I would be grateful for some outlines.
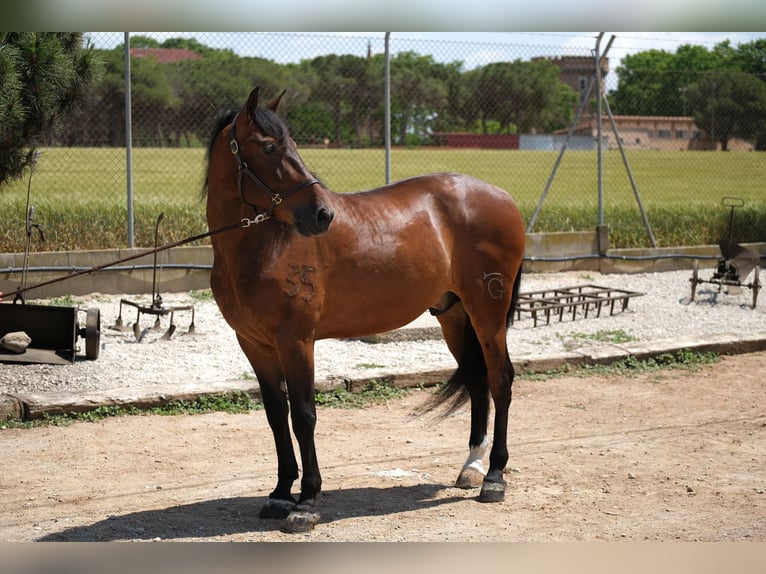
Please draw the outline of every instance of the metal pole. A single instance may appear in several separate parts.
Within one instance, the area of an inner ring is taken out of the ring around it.
[[[598,104],[599,112],[597,121],[598,127],[598,164],[599,204],[599,226],[603,226],[603,185],[601,147],[602,133],[600,106],[601,102],[601,89],[600,60],[606,56],[616,36],[611,37],[602,55],[597,52],[603,33],[598,36],[595,58],[596,66],[596,72],[592,77],[583,95],[574,120],[570,127],[567,136],[558,156],[540,199],[527,226],[526,232],[531,233],[560,163],[579,119],[595,84],[599,86]]]
[[[125,83],[125,128],[126,150],[126,168],[127,190],[127,239],[129,248],[134,248],[134,223],[133,200],[132,145],[132,125],[131,102],[131,78],[130,55],[130,33],[125,31],[124,37]]]
[[[594,85],[595,75],[591,79],[582,97],[581,102],[574,119],[571,125],[553,168],[540,199],[526,229],[526,233],[531,233],[533,229],[543,205],[564,154],[567,148],[572,135],[584,109]]]
[[[603,37],[604,33],[600,32],[597,38],[594,54],[597,99],[597,149],[598,173],[597,177],[598,185],[598,226],[604,225],[603,198],[603,167],[602,134],[602,111],[601,107],[602,85],[600,67],[600,43]]]
[[[384,115],[385,151],[385,183],[389,185],[391,177],[391,112],[390,89],[390,50],[389,48],[390,32],[385,32],[385,53],[384,108],[385,108]]]
[[[606,108],[620,153],[634,193],[635,198],[643,220],[645,228],[649,237],[652,247],[657,247],[655,238],[652,231],[646,212],[643,206],[637,186],[621,141],[616,124],[609,105],[608,100],[604,96],[604,101]]]

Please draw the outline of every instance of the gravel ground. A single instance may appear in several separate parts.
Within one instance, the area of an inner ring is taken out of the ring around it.
[[[101,352],[94,362],[81,357],[72,365],[35,365],[0,364],[0,393],[36,393],[66,391],[71,392],[179,384],[230,381],[252,377],[252,371],[231,330],[221,316],[212,299],[193,298],[187,293],[162,293],[165,306],[194,304],[196,329],[194,334],[186,333],[191,318],[189,312],[178,312],[174,320],[178,328],[170,340],[161,340],[162,333],[148,332],[139,343],[131,330],[121,332],[113,329],[122,297],[148,305],[152,296],[94,294],[74,299],[74,304],[82,309],[99,308],[101,316]],[[594,272],[566,272],[526,275],[522,284],[522,292],[589,284],[638,292],[644,295],[630,299],[627,310],[613,315],[603,312],[600,318],[554,320],[549,324],[535,327],[531,318],[523,318],[510,328],[508,340],[511,359],[551,355],[608,342],[647,341],[690,335],[766,332],[766,304],[762,300],[756,309],[751,309],[752,291],[744,288],[739,294],[718,294],[715,285],[698,285],[696,300],[690,303],[690,270],[670,272],[622,275],[604,275]],[[344,340],[323,340],[316,343],[316,379],[339,378],[364,378],[392,373],[452,367],[455,363],[441,339],[380,343]],[[416,321],[417,326],[437,326],[436,320],[426,315]],[[126,306],[123,318],[129,326],[135,317],[135,309]],[[141,328],[150,327],[155,318],[144,314],[141,320]],[[700,278],[709,280],[713,270],[700,270]],[[162,321],[163,332],[169,322],[166,316]],[[79,344],[84,347],[85,341],[80,337]]]

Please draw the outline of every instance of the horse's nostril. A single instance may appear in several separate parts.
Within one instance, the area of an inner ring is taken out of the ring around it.
[[[316,222],[318,227],[325,230],[328,228],[333,219],[334,215],[331,211],[325,208],[319,208],[316,213]]]

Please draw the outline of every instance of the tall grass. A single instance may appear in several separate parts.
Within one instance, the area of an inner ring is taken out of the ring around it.
[[[729,210],[720,204],[724,196],[744,198],[746,206],[735,213],[734,237],[741,242],[766,240],[766,156],[760,153],[627,151],[630,168],[657,243],[666,247],[715,243],[727,233]],[[31,203],[47,238],[44,244],[34,239],[33,250],[81,250],[125,247],[128,243],[127,233],[126,166],[124,150],[111,148],[45,148],[31,182]],[[204,179],[204,149],[152,149],[138,148],[133,155],[134,242],[139,247],[153,246],[155,220],[161,211],[165,214],[161,229],[163,241],[174,241],[206,231],[205,206],[198,196]],[[464,172],[504,188],[516,199],[526,220],[530,219],[550,179],[559,152],[543,151],[396,149],[392,153],[392,176],[394,180],[430,172],[447,171]],[[591,230],[598,224],[598,189],[596,152],[566,151],[551,182],[533,232]],[[636,247],[650,244],[634,193],[620,153],[612,149],[603,155],[603,193],[604,219],[610,230],[610,244],[615,247]],[[301,149],[306,164],[334,191],[347,192],[377,187],[385,183],[384,150]],[[0,188],[0,252],[23,252],[25,236],[24,219],[28,179]]]

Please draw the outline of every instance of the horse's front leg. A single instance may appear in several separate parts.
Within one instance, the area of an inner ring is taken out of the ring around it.
[[[316,418],[314,375],[314,340],[300,340],[285,342],[279,347],[288,391],[293,431],[299,446],[303,471],[299,501],[291,511],[282,527],[282,531],[293,533],[310,531],[316,525],[320,518],[317,508],[316,499],[322,484],[315,448],[315,436]]]
[[[270,494],[267,502],[259,513],[259,518],[274,519],[285,519],[297,502],[291,493],[292,485],[298,477],[298,466],[293,447],[288,419],[289,409],[287,396],[282,386],[283,375],[277,354],[238,337],[241,346],[252,366],[257,377],[268,422],[273,434],[278,462],[278,478],[276,487]]]
[[[281,387],[281,380],[266,383],[262,382],[263,378],[256,372],[260,385],[262,398],[266,412],[267,418],[273,434],[277,453],[278,467],[278,478],[276,487],[270,494],[267,502],[259,513],[259,518],[274,519],[285,519],[295,506],[296,501],[291,493],[292,485],[298,477],[298,467],[292,443],[288,421],[289,408],[286,394]]]

